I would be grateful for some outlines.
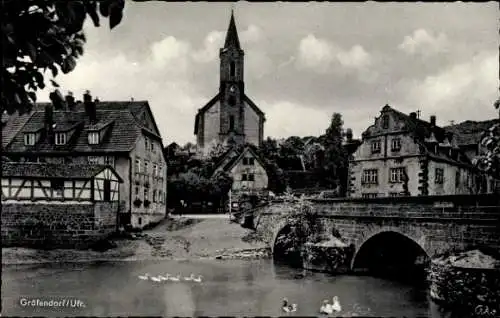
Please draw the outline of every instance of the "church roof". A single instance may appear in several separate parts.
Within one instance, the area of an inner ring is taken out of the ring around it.
[[[230,21],[226,35],[225,41],[224,48],[233,48],[240,49],[240,44],[236,26],[234,16],[233,9],[231,12],[231,16]]]

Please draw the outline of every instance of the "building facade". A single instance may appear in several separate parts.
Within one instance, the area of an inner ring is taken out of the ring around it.
[[[349,161],[349,196],[358,197],[412,196],[427,195],[473,194],[481,191],[486,192],[480,189],[477,182],[478,170],[472,165],[471,161],[457,143],[456,136],[452,133],[436,125],[436,117],[431,115],[430,122],[420,120],[414,112],[408,115],[402,113],[387,105],[381,109],[379,117],[375,118],[375,122],[363,133],[361,143],[351,157]]]
[[[224,47],[220,49],[220,84],[218,94],[199,110],[195,118],[194,132],[196,136],[198,151],[202,154],[206,154],[218,144],[230,144],[237,145],[252,144],[258,146],[262,143],[265,118],[264,114],[254,102],[245,94],[244,71],[244,52],[241,48],[234,18],[232,13],[225,41]]]
[[[116,231],[118,226],[120,197],[119,184],[123,181],[111,166],[84,164],[70,164],[66,165],[43,163],[30,163],[2,162],[1,188],[2,206],[2,246],[31,246],[49,248],[62,248],[85,247],[106,237]]]
[[[119,185],[120,197],[120,225],[141,228],[150,223],[157,222],[166,217],[166,162],[163,152],[162,139],[147,101],[109,102],[92,101],[90,94],[85,94],[83,103],[75,103],[71,96],[66,96],[66,102],[61,105],[48,103],[36,105],[28,117],[16,116],[8,120],[1,130],[7,134],[2,135],[3,155],[16,162],[27,162],[50,163],[62,165],[76,164],[108,165],[114,168],[124,181]],[[22,120],[21,124],[16,122]]]

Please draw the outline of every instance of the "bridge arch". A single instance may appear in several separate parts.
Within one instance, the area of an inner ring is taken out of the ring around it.
[[[381,230],[366,237],[359,243],[351,261],[351,271],[362,270],[375,272],[376,271],[384,271],[395,275],[404,271],[417,271],[422,272],[430,258],[421,239],[417,239],[399,231],[391,229],[389,230]]]

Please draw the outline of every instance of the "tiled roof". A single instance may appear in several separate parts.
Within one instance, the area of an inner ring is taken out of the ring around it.
[[[442,127],[446,130],[452,132],[456,136],[457,142],[460,146],[472,145],[476,145],[480,142],[482,133],[486,130],[493,126],[494,124],[500,121],[497,119],[490,119],[492,120],[478,121],[472,121],[468,120],[459,124]]]
[[[2,150],[6,149],[5,148],[12,140],[29,119],[33,113],[26,113],[22,115],[18,115],[17,113],[11,114],[13,115],[2,114]]]
[[[15,163],[10,162],[6,163],[2,163],[2,176],[7,177],[54,178],[65,179],[75,179],[79,178],[84,179],[90,179],[102,171],[106,168],[111,169],[116,175],[120,181],[122,181],[113,168],[109,166],[103,165],[77,164],[68,164],[64,165],[44,163]]]
[[[238,147],[241,149],[233,148],[229,149],[226,153],[221,156],[221,158],[215,166],[217,170],[221,164],[224,164],[222,168],[223,171],[228,171],[233,167],[241,160],[243,156],[246,151],[250,152],[256,159],[264,168],[266,167],[264,163],[252,145],[247,145],[242,148]],[[232,158],[226,162],[227,157],[231,155],[232,153]]]
[[[24,133],[44,128],[45,114],[42,110],[46,104],[38,104],[25,124],[17,123],[17,126],[23,126],[14,135],[9,142],[5,142],[4,151],[14,153],[24,152],[45,153],[86,152],[101,152],[105,153],[120,152],[128,152],[134,148],[138,137],[141,135],[141,130],[146,130],[159,138],[155,133],[143,126],[134,113],[138,115],[145,111],[150,112],[148,102],[139,101],[137,102],[99,102],[96,106],[97,123],[91,125],[88,116],[81,106],[72,111],[66,110],[55,110],[53,113],[53,120],[55,124],[55,130],[57,131],[59,127],[65,128],[76,127],[73,133],[68,135],[70,138],[65,145],[54,145],[48,142],[43,133],[41,139],[35,146],[26,146],[24,143]],[[95,145],[89,145],[88,141],[87,130],[95,128],[96,125],[106,129],[102,130],[105,134],[99,144]]]

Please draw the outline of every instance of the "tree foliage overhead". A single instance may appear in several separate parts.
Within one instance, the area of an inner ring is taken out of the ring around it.
[[[483,134],[480,144],[485,149],[485,153],[480,156],[473,161],[478,167],[480,169],[500,179],[500,99],[497,99],[493,106],[499,111],[499,121],[495,124]]]
[[[83,25],[88,16],[96,27],[100,26],[102,17],[108,18],[110,30],[116,27],[122,19],[125,0],[73,0],[69,1],[57,0],[3,0],[2,5],[2,69],[1,80],[2,84],[1,97],[2,113],[5,109],[9,113],[17,112],[26,112],[36,100],[36,91],[46,87],[45,79],[49,74],[54,78],[61,72],[65,74],[70,72],[75,68],[77,59],[82,55],[86,38],[83,32]],[[51,84],[57,88],[57,83],[52,79]]]

